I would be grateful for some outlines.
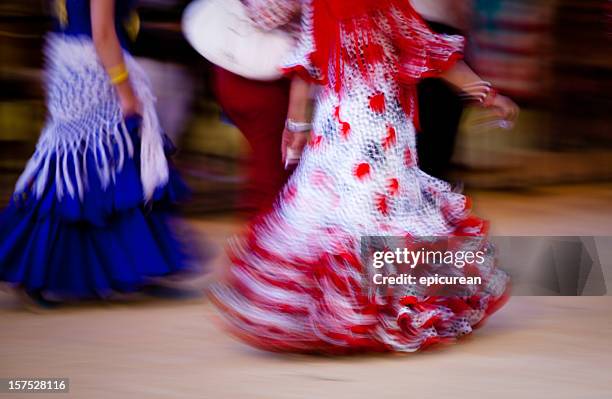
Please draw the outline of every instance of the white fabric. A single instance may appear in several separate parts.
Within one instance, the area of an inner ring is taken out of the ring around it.
[[[211,62],[227,70],[244,77],[257,80],[275,80],[281,77],[281,73],[278,67],[282,60],[293,48],[294,40],[289,33],[280,29],[265,30],[255,24],[248,15],[246,7],[238,0],[197,0],[190,4],[184,12],[182,25],[185,36],[194,49]]]

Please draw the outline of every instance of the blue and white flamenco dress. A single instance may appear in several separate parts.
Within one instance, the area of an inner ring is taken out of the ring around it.
[[[152,278],[188,271],[192,265],[191,252],[179,241],[170,224],[172,206],[187,192],[171,168],[167,156],[168,146],[160,127],[154,107],[154,98],[145,74],[128,52],[123,53],[132,84],[142,105],[142,115],[122,116],[116,93],[95,51],[88,24],[88,1],[68,1],[68,5],[76,6],[76,12],[70,14],[73,33],[68,29],[49,34],[46,48],[46,80],[48,117],[35,151],[18,181],[10,204],[0,215],[0,281],[25,290],[28,294],[63,300],[106,298],[116,292],[132,292],[138,290]]]

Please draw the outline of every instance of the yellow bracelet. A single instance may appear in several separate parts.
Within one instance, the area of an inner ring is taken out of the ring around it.
[[[119,65],[108,69],[107,72],[111,81],[111,84],[116,85],[122,83],[128,79],[129,73],[124,63]]]
[[[128,79],[129,75],[128,71],[127,70],[122,73],[114,76],[115,77],[111,77],[111,83],[112,85],[116,85],[120,84],[124,82]]]

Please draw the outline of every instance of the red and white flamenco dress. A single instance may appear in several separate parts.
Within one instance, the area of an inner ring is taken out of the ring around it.
[[[364,236],[486,236],[487,222],[470,215],[468,197],[452,192],[448,184],[427,175],[418,168],[414,119],[416,112],[415,84],[421,78],[438,74],[450,67],[461,57],[463,37],[433,34],[406,0],[312,0],[304,3],[301,41],[294,55],[284,68],[287,73],[298,73],[319,85],[313,123],[313,135],[296,171],[279,197],[273,210],[254,221],[246,235],[236,239],[230,244],[231,265],[224,280],[212,289],[212,298],[234,333],[252,345],[274,351],[341,353],[361,351],[390,351],[413,352],[440,341],[451,341],[470,332],[500,306],[506,295],[509,280],[506,274],[495,267],[493,258],[476,269],[484,282],[478,289],[464,297],[444,297],[413,295],[402,289],[389,291],[383,296],[376,290],[360,257],[360,239]]]

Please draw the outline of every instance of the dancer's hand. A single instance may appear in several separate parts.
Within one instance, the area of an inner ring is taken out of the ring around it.
[[[508,97],[498,94],[487,107],[492,109],[497,116],[509,122],[514,122],[518,117],[520,109],[516,103]]]
[[[311,105],[310,88],[309,83],[305,81],[296,75],[291,82],[290,94],[286,125],[282,139],[282,160],[286,169],[290,169],[298,164],[304,148],[308,141],[309,134],[312,127],[309,121],[311,120],[310,111]]]
[[[483,106],[490,109],[494,113],[496,117],[503,119],[506,123],[510,125],[517,119],[519,112],[519,108],[512,100],[493,91],[487,90],[483,90],[487,82],[483,81],[465,62],[459,61],[451,68],[441,74],[440,77],[450,83],[461,91],[468,95],[468,98],[484,102]],[[485,98],[479,98],[481,94],[485,94]],[[474,93],[470,89],[476,89]]]
[[[281,150],[283,163],[286,169],[296,165],[299,161],[303,151],[308,141],[308,133],[298,133],[292,132],[287,129],[285,129],[283,133]]]
[[[127,81],[117,86],[117,91],[119,98],[121,110],[124,117],[127,117],[133,115],[141,115],[142,111],[141,109],[141,105],[131,86],[130,82]]]

